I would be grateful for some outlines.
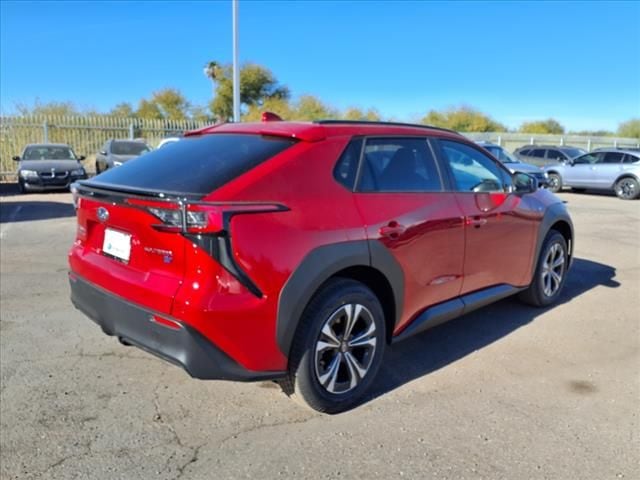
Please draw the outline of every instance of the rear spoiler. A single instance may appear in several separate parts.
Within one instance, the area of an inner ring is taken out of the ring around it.
[[[225,123],[208,126],[198,129],[185,132],[184,136],[189,137],[215,133],[248,134],[292,138],[308,142],[316,142],[326,139],[326,133],[325,129],[322,125],[300,122],[270,121],[268,122],[242,123]]]

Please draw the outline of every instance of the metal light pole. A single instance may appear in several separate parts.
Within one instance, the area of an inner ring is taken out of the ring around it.
[[[238,60],[238,0],[232,0],[232,10],[233,32],[233,122],[240,122],[240,80]]]

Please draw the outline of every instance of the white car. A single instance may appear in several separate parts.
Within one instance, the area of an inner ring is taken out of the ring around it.
[[[181,137],[169,137],[165,138],[158,144],[157,149],[162,148],[162,147],[172,143],[174,143],[181,140]]]

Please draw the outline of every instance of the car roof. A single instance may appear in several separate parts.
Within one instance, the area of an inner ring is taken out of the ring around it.
[[[612,147],[608,148],[605,147],[596,149],[589,153],[597,152],[612,153],[623,153],[635,156],[640,156],[640,152],[639,150],[618,148]]]
[[[559,146],[553,145],[541,145],[538,144],[534,145],[525,145],[517,149],[519,150],[527,148],[536,148],[555,149],[561,150],[572,149],[581,149],[581,147],[577,147],[568,145]]]
[[[213,133],[248,133],[266,135],[290,137],[312,142],[322,140],[329,137],[349,135],[421,135],[440,136],[467,140],[463,136],[451,130],[423,125],[387,122],[350,121],[343,120],[320,120],[312,122],[266,121],[261,122],[231,123],[220,124],[206,127],[185,133],[185,137]]]
[[[488,141],[480,140],[482,141],[476,141],[475,143],[481,146],[486,147],[495,147],[504,148],[499,145]]]

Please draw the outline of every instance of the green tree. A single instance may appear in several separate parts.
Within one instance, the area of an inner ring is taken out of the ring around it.
[[[249,106],[246,113],[242,117],[242,121],[253,122],[260,121],[261,119],[262,113],[268,111],[276,114],[284,120],[293,120],[297,118],[294,111],[288,100],[280,98],[269,98],[264,100],[264,102],[261,106],[257,105],[253,105]]]
[[[458,107],[454,107],[439,111],[435,110],[429,111],[426,116],[422,118],[421,123],[438,127],[446,128],[462,132],[485,132],[506,131],[506,127],[485,114],[469,106],[462,106]]]
[[[16,104],[16,110],[20,115],[57,116],[70,116],[81,115],[82,113],[78,107],[72,101],[59,101],[43,102],[36,98],[32,106],[22,103]]]
[[[369,121],[380,121],[381,117],[379,113],[376,109],[372,108],[364,112],[358,108],[354,107],[349,107],[341,116],[344,120]]]
[[[261,107],[267,99],[288,99],[290,95],[289,89],[285,85],[280,85],[271,71],[264,67],[253,63],[249,63],[242,66],[240,70],[240,101],[245,110],[253,106]],[[222,120],[229,120],[233,114],[233,90],[232,65],[221,65],[216,62],[209,62],[205,68],[205,73],[215,84],[215,95],[210,104],[210,109],[215,116]]]
[[[561,134],[565,133],[565,129],[557,120],[550,118],[546,120],[538,121],[525,122],[520,126],[519,131],[523,133],[552,134]]]
[[[617,132],[620,137],[640,138],[640,118],[633,118],[620,124]]]
[[[206,107],[200,106],[195,105],[190,107],[189,114],[190,118],[196,121],[205,122],[214,122]]]
[[[313,120],[333,118],[338,117],[338,112],[333,108],[324,103],[316,97],[311,95],[302,95],[295,104],[294,119],[299,120]]]
[[[141,99],[139,103],[136,111],[135,116],[139,118],[160,120],[164,118],[162,113],[159,107],[155,102],[145,99]]]
[[[155,104],[156,104],[164,119],[171,120],[183,120],[187,119],[190,107],[189,103],[182,93],[176,89],[172,88],[166,88],[153,93],[150,101]]]
[[[127,102],[121,102],[113,107],[110,111],[109,114],[113,116],[120,117],[134,117],[134,110],[131,104]]]

